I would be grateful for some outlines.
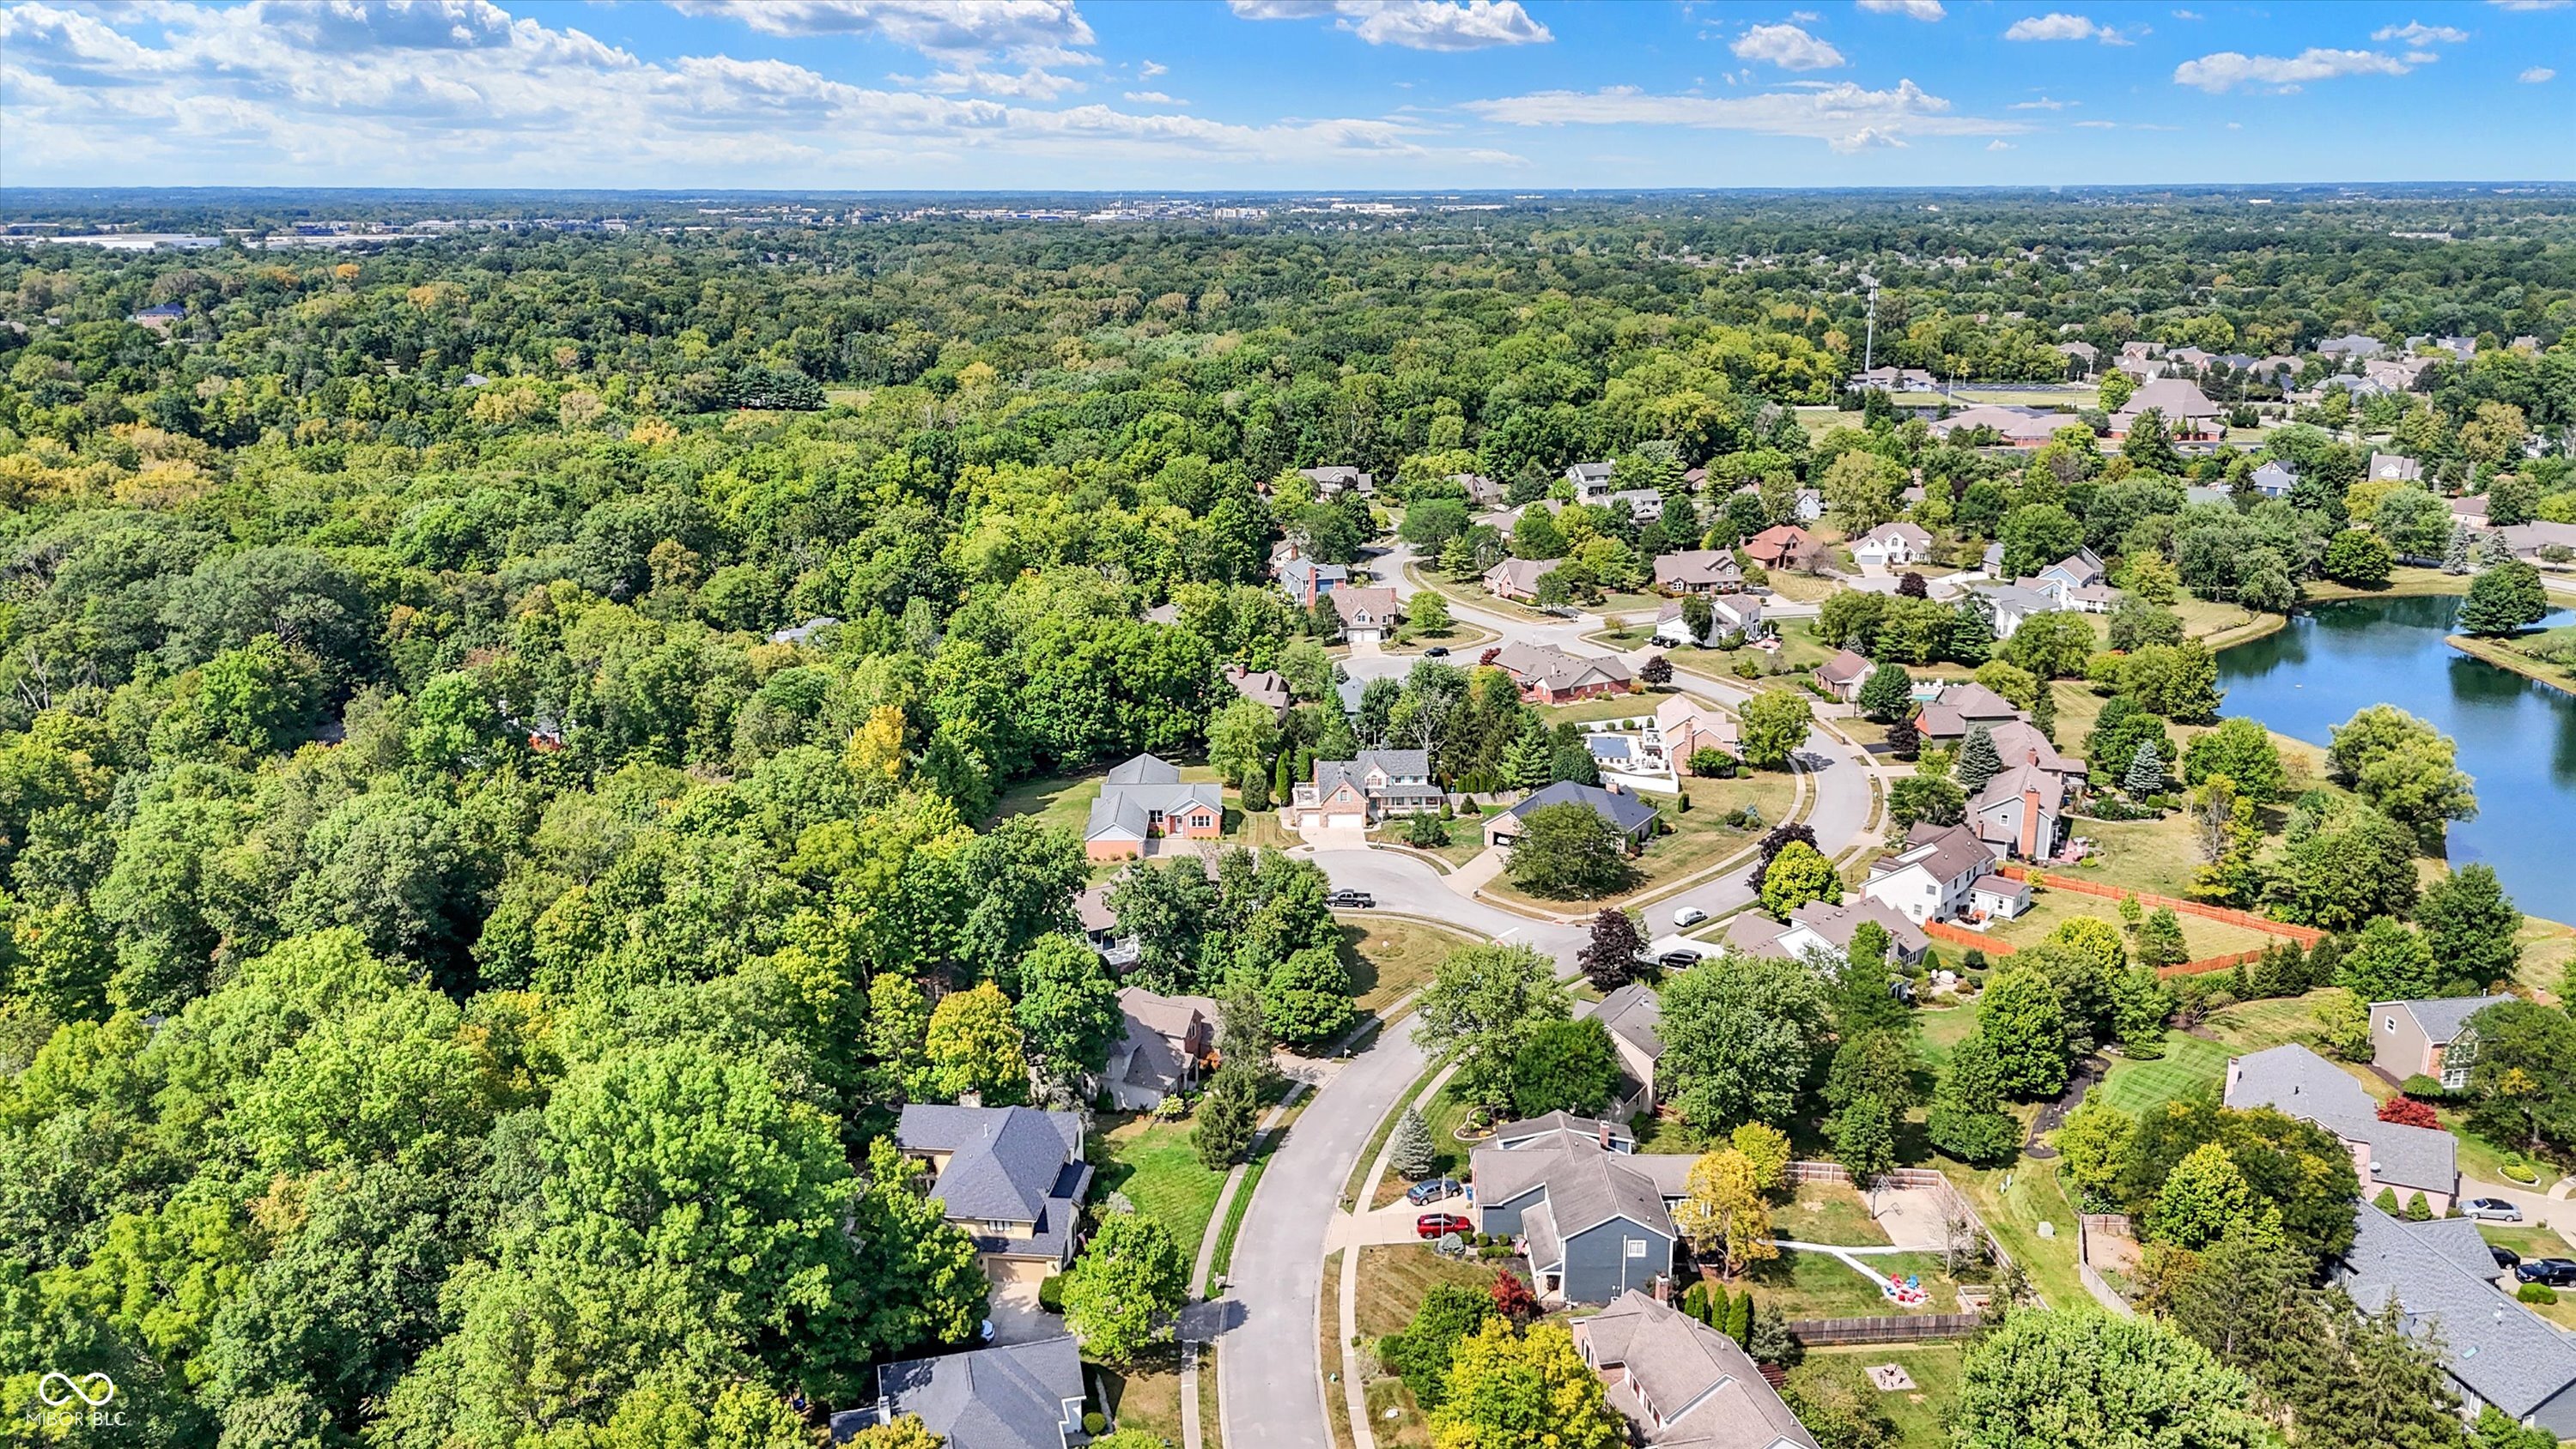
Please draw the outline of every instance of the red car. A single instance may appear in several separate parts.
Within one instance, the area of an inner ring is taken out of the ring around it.
[[[1453,1233],[1464,1235],[1472,1233],[1475,1229],[1470,1219],[1460,1215],[1444,1213],[1426,1213],[1417,1218],[1417,1236],[1428,1241]]]

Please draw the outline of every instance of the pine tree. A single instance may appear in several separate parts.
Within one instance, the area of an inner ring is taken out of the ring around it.
[[[1553,780],[1553,748],[1546,729],[1535,714],[1526,715],[1521,731],[1506,749],[1500,763],[1500,773],[1511,788],[1530,790],[1542,788]]]
[[[1221,1171],[1244,1159],[1257,1127],[1259,1112],[1259,1084],[1249,1072],[1222,1067],[1212,1079],[1198,1106],[1191,1136],[1200,1163],[1212,1171]]]
[[[1965,793],[1973,797],[2004,768],[1989,729],[1981,725],[1970,730],[1952,770],[1953,778]]]
[[[2057,713],[2053,683],[2042,682],[2030,715],[2030,721],[2043,737],[2054,743],[2054,730]]]
[[[1741,1346],[1750,1341],[1755,1304],[1753,1294],[1748,1290],[1733,1296],[1725,1332]]]
[[[1266,812],[1272,808],[1273,799],[1269,786],[1269,777],[1256,769],[1246,775],[1241,794],[1242,809],[1248,814]]]
[[[1410,1180],[1419,1180],[1429,1176],[1434,1165],[1435,1145],[1426,1121],[1417,1109],[1408,1107],[1400,1118],[1389,1142],[1390,1166],[1400,1175]]]
[[[1702,1321],[1711,1327],[1723,1330],[1725,1324],[1731,1321],[1732,1311],[1729,1289],[1722,1283],[1710,1283],[1704,1303],[1704,1312]]]
[[[2454,527],[2441,564],[2443,572],[2454,575],[2466,575],[2470,570],[2471,544],[2471,531],[2465,523],[2457,523]]]
[[[1908,716],[1892,722],[1887,731],[1887,740],[1897,759],[1909,761],[1918,759],[1920,751],[1920,732],[1912,717]]]
[[[2512,547],[2499,530],[2488,530],[2479,533],[2472,551],[2472,561],[2477,568],[2484,569],[2511,562],[2513,558]]]
[[[2153,741],[2142,741],[2133,757],[2123,780],[2123,790],[2134,800],[2142,800],[2161,793],[2165,783],[2165,774],[2162,759]]]

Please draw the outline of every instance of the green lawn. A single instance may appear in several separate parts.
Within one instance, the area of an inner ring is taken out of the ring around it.
[[[1552,728],[1559,724],[1631,719],[1643,722],[1652,718],[1656,708],[1670,691],[1648,691],[1640,693],[1582,700],[1570,704],[1540,707],[1536,711],[1544,723]]]
[[[1454,1085],[1442,1087],[1424,1110],[1435,1148],[1430,1177],[1449,1176],[1464,1178],[1474,1144],[1460,1140],[1454,1135],[1470,1115],[1470,1105],[1457,1093]],[[1382,1177],[1371,1207],[1381,1207],[1400,1200],[1412,1182],[1391,1170]],[[1367,1160],[1374,1161],[1374,1151]]]
[[[2092,1302],[2078,1274],[2075,1215],[2051,1165],[2024,1158],[2012,1166],[1979,1172],[1955,1167],[1949,1169],[1950,1180],[1973,1202],[1982,1220],[2026,1273],[2032,1287],[2053,1307],[2072,1307]],[[2054,1236],[2040,1239],[2035,1228],[2044,1220],[2054,1225]]]
[[[2111,1105],[2134,1116],[2168,1101],[2203,1090],[2215,1090],[2224,1079],[2226,1062],[2232,1054],[2227,1047],[2175,1031],[2167,1036],[2165,1057],[2144,1061],[2117,1059],[2103,1082],[2095,1090]]]
[[[1656,792],[1639,796],[1658,808],[1670,830],[1653,838],[1642,853],[1630,861],[1636,875],[1629,889],[1610,901],[1648,897],[1756,843],[1763,830],[1786,819],[1795,805],[1797,777],[1785,771],[1750,771],[1729,779],[1682,778],[1682,791],[1692,803],[1688,811],[1678,809],[1679,798]],[[1578,909],[1601,902],[1542,900],[1515,890],[1505,874],[1484,888],[1498,896],[1558,910]],[[1748,807],[1758,809],[1765,826],[1738,828],[1724,823],[1727,812]],[[1657,924],[1649,936],[1664,928]]]
[[[1187,1260],[1194,1262],[1222,1187],[1222,1176],[1201,1165],[1189,1140],[1189,1122],[1161,1122],[1141,1114],[1103,1117],[1096,1147],[1095,1201],[1114,1191],[1125,1194],[1145,1214],[1163,1223],[1173,1234]]]
[[[2186,899],[2199,866],[2189,824],[2180,811],[2156,820],[2114,822],[2088,819],[2073,821],[2073,832],[2095,841],[2099,863],[2070,873],[2110,887]],[[2081,736],[2061,713],[2057,738],[2079,748]]]
[[[2016,947],[2026,947],[2044,940],[2064,921],[2079,918],[2100,919],[2116,929],[2122,928],[2116,900],[2044,887],[2035,887],[2032,909],[2013,921],[1990,928],[1988,936]],[[2191,959],[2262,949],[2278,938],[2249,928],[2177,912]]]
[[[1396,918],[1373,918],[1361,913],[1343,917],[1343,956],[1349,967],[1355,1003],[1363,1012],[1383,1013],[1406,994],[1429,981],[1443,960],[1462,945],[1473,944],[1469,937],[1419,922]]]
[[[1755,1264],[1739,1281],[1751,1284],[1760,1303],[1776,1304],[1789,1319],[1840,1318],[1958,1311],[1953,1282],[1942,1271],[1939,1255],[1924,1253],[1873,1255],[1861,1259],[1873,1273],[1917,1275],[1930,1295],[1926,1304],[1906,1307],[1880,1293],[1874,1283],[1841,1259],[1826,1253],[1781,1249],[1777,1258]]]
[[[1900,1345],[1839,1346],[1813,1349],[1791,1378],[1832,1374],[1857,1384],[1862,1401],[1886,1416],[1896,1429],[1896,1443],[1907,1449],[1946,1449],[1950,1442],[1943,1418],[1955,1400],[1966,1346],[1956,1343],[1938,1342]],[[1887,1363],[1903,1367],[1915,1383],[1914,1389],[1886,1392],[1871,1387],[1862,1369]]]
[[[1374,1341],[1408,1326],[1416,1309],[1435,1285],[1452,1284],[1480,1289],[1490,1286],[1500,1263],[1447,1260],[1426,1246],[1408,1244],[1363,1246],[1358,1275],[1358,1294],[1354,1307],[1355,1327],[1367,1346],[1362,1357],[1373,1364]],[[1400,1379],[1376,1375],[1365,1386],[1373,1429],[1380,1444],[1422,1446],[1431,1443],[1426,1417]]]
[[[2513,1250],[2526,1260],[2545,1257],[2566,1257],[2576,1252],[2576,1246],[2547,1227],[2506,1228],[2481,1224],[2479,1231],[2488,1243]],[[2556,1303],[2524,1305],[2564,1330],[2576,1330],[2576,1292],[2560,1288]]]
[[[1806,1183],[1797,1185],[1791,1201],[1773,1210],[1774,1233],[1807,1242],[1855,1247],[1887,1245],[1891,1240],[1871,1214],[1858,1191],[1846,1183]]]
[[[1078,837],[1087,823],[1090,806],[1097,798],[1106,772],[1094,772],[1085,774],[1042,776],[1023,781],[1001,794],[994,813],[995,820],[1033,814],[1041,826],[1071,829]]]

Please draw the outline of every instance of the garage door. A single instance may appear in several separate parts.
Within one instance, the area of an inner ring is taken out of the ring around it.
[[[987,1256],[984,1260],[988,1275],[995,1283],[1005,1285],[1016,1283],[1036,1285],[1057,1271],[1054,1265],[1042,1260],[1004,1258],[996,1256]]]
[[[1327,828],[1340,829],[1365,829],[1365,815],[1353,813],[1336,813],[1326,817]]]

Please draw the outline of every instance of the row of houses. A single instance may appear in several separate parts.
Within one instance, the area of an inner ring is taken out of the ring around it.
[[[2024,712],[1983,685],[1972,681],[1945,685],[1923,703],[1913,719],[1918,733],[1928,747],[1955,748],[1977,729],[1986,729],[2005,767],[1970,798],[1965,828],[2004,857],[2038,861],[2054,857],[2068,838],[2070,811],[2089,782],[2087,765],[2060,753]],[[1854,651],[1844,650],[1812,671],[1817,687],[1838,700],[1853,702],[1877,664]]]

